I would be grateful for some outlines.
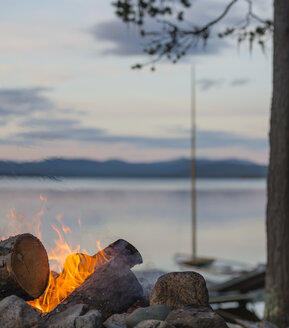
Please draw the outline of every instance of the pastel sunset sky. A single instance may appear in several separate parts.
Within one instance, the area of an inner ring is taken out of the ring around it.
[[[143,42],[134,26],[124,25],[116,16],[109,0],[51,0],[47,1],[31,0],[0,1],[0,160],[36,160],[53,157],[105,159],[116,158],[132,161],[155,161],[190,156],[190,120],[191,64],[196,67],[197,145],[197,156],[209,158],[235,158],[250,159],[260,163],[268,163],[268,133],[271,92],[272,57],[270,40],[264,54],[256,44],[250,53],[247,42],[238,46],[235,39],[219,40],[214,34],[206,47],[201,44],[182,61],[176,65],[163,61],[157,64],[157,70],[153,73],[148,69],[136,71],[129,68],[137,62],[145,62],[149,59],[142,53]],[[193,11],[186,16],[195,22],[205,23],[222,12],[226,0],[194,0]],[[267,18],[272,17],[272,1],[256,0],[254,4],[257,13]],[[241,2],[216,30],[215,35],[222,26],[242,19],[244,6]]]

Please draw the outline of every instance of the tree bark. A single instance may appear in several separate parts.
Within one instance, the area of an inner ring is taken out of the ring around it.
[[[265,315],[266,319],[274,323],[281,328],[289,326],[289,0],[274,0],[274,45],[273,68],[273,94],[271,111],[270,134],[270,157],[267,190],[268,194],[267,213],[267,263],[266,286],[266,304]]]
[[[20,235],[14,236],[0,242],[0,300],[11,295],[16,295],[27,301],[32,300],[40,296],[44,291],[47,285],[49,276],[49,267],[47,254],[44,247],[39,239],[30,234],[26,233]]]

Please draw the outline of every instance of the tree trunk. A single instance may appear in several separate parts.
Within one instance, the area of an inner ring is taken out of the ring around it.
[[[7,296],[16,295],[28,301],[39,297],[44,291],[47,285],[49,276],[49,267],[47,254],[44,247],[39,239],[30,234],[26,233],[20,235],[14,236],[0,242],[0,300]]]
[[[277,325],[281,328],[289,326],[289,0],[274,0],[274,46],[273,69],[273,93],[271,113],[270,132],[270,158],[268,178],[267,228],[267,263],[266,286],[266,306],[265,315],[267,319]]]

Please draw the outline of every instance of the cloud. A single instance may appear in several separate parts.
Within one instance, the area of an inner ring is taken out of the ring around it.
[[[236,86],[240,86],[247,85],[249,82],[250,84],[250,79],[246,78],[237,78],[239,79],[235,79],[230,82],[230,85],[234,87]]]
[[[244,136],[229,132],[217,131],[206,131],[202,130],[197,132],[196,142],[197,144],[197,148],[218,148],[237,147],[241,147],[249,149],[268,149],[268,140],[265,138],[253,138]]]
[[[34,112],[45,111],[50,111],[54,107],[53,103],[48,100],[42,93],[49,89],[43,88],[20,88],[18,89],[0,89],[0,116],[4,117],[15,116],[24,117],[22,116],[28,115]]]
[[[221,131],[201,130],[197,129],[196,134],[196,144],[198,149],[222,148],[241,147],[249,149],[267,149],[269,145],[268,144],[268,140],[265,138],[257,138],[249,137],[234,133],[230,132]],[[165,130],[170,133],[178,137],[179,136],[188,140],[190,140],[191,136],[191,130],[187,128],[180,126],[175,126]]]
[[[32,120],[32,123],[26,122],[24,126],[32,128],[28,131],[17,133],[7,138],[8,145],[13,143],[24,145],[41,145],[45,146],[45,143],[50,142],[73,141],[79,143],[98,143],[118,145],[119,144],[126,144],[131,146],[144,148],[183,149],[189,149],[191,146],[190,131],[186,129],[182,132],[180,127],[177,128],[177,134],[173,133],[168,137],[160,137],[120,135],[110,133],[103,129],[83,126],[78,122],[73,120],[65,120],[61,119],[59,120],[46,120]],[[267,139],[251,138],[232,133],[219,131],[206,131],[202,130],[197,132],[197,148],[201,149],[212,148],[241,147],[249,149],[267,149]],[[5,139],[1,139],[0,143],[5,143]]]
[[[248,84],[249,82],[250,84],[250,79],[246,78],[237,78],[228,82],[225,81],[225,79],[218,79],[204,78],[199,80],[198,79],[197,83],[200,87],[202,91],[207,91],[214,88],[218,88],[228,85],[232,87],[243,86]]]
[[[10,120],[10,116],[14,115],[18,120],[19,131],[13,133],[7,132],[7,136],[0,139],[0,144],[29,146],[34,145],[44,146],[48,143],[67,141],[71,141],[83,144],[100,143],[113,145],[124,144],[149,149],[157,148],[170,149],[190,149],[190,131],[179,126],[167,131],[168,137],[157,137],[134,135],[123,135],[110,133],[104,129],[96,127],[83,126],[79,120],[67,116],[67,112],[60,109],[42,93],[48,89],[36,88],[30,88],[28,89],[4,89],[0,90],[0,112],[4,117],[0,124],[5,124],[5,117]],[[251,138],[227,132],[197,130],[197,148],[201,149],[212,148],[241,147],[249,149],[265,149],[268,147],[266,139]],[[205,91],[224,82],[220,80],[203,79],[198,82]],[[245,79],[237,79],[233,81],[237,86],[248,81]],[[52,110],[57,110],[58,117],[51,117],[56,112]]]
[[[71,140],[81,142],[92,142],[99,141],[103,134],[105,130],[97,128],[91,128],[67,126],[65,129],[60,125],[55,125],[54,128],[50,127],[48,129],[34,130],[26,132],[22,132],[15,135],[16,139],[25,139],[28,143],[36,140],[41,141],[56,141]]]
[[[108,55],[106,54],[122,56],[137,56],[144,55],[143,49],[147,43],[147,39],[140,36],[138,28],[132,25],[127,25],[119,20],[113,20],[105,22],[99,23],[92,27],[89,31],[96,41],[104,41],[107,45],[101,50],[101,54]],[[224,40],[220,40],[213,37],[208,44],[204,47],[203,42],[199,42],[198,46],[191,48],[190,53],[192,55],[210,55],[219,53],[224,48],[228,48],[228,43]],[[154,28],[159,29],[157,26]],[[152,25],[157,25],[153,23]]]
[[[28,131],[16,134],[11,138],[17,141],[26,141],[27,144],[34,143],[32,144],[48,141],[64,141],[68,140],[83,143],[102,143],[117,144],[122,143],[134,145],[138,147],[155,148],[188,148],[190,143],[189,139],[185,137],[181,138],[160,138],[141,136],[137,136],[115,135],[107,133],[104,129],[84,127],[80,126],[72,126],[65,129],[55,126],[54,129],[45,129]]]
[[[66,128],[70,128],[72,126],[79,124],[79,121],[75,119],[55,118],[30,118],[32,119],[27,119],[22,122],[21,122],[20,126],[23,127],[38,127],[51,128],[53,129],[57,127],[62,129]]]
[[[60,108],[43,93],[51,90],[52,89],[36,87],[34,88],[0,89],[0,115],[1,119],[0,124],[1,126],[13,121],[13,119],[17,119],[18,126],[22,128],[29,127],[53,127],[58,126],[62,128],[69,126],[78,124],[78,120],[69,118],[66,118],[70,115],[79,115],[77,114],[85,115],[85,112],[68,108]],[[63,116],[58,118],[52,118],[54,115]],[[19,124],[19,119],[23,120]]]
[[[224,83],[224,79],[211,79],[207,78],[209,79],[201,79],[197,81],[197,83],[200,87],[202,91],[206,91],[212,88],[217,87],[221,87]]]
[[[169,131],[169,137],[157,137],[133,135],[120,135],[111,133],[101,128],[95,127],[83,126],[79,120],[67,117],[67,113],[59,108],[43,94],[48,89],[38,88],[31,88],[23,89],[0,89],[0,113],[4,118],[0,123],[5,124],[5,117],[9,120],[11,115],[17,117],[20,130],[20,132],[11,133],[5,137],[0,138],[0,144],[12,145],[12,144],[29,146],[34,145],[38,145],[45,146],[46,143],[66,141],[71,141],[84,144],[85,143],[120,144],[125,144],[143,148],[184,149],[190,149],[190,131],[181,127],[177,127]],[[268,147],[266,139],[249,138],[232,133],[217,131],[211,131],[197,130],[197,148],[203,149],[208,148],[241,147],[249,149],[264,149]],[[217,85],[221,85],[223,80],[203,79],[198,81],[203,90],[207,90]],[[235,79],[232,83],[236,85],[240,85],[247,83],[247,79]],[[58,117],[52,117],[52,115],[56,108]],[[22,118],[22,122],[18,121]]]
[[[126,25],[120,21],[109,21],[96,24],[93,28],[89,31],[96,41],[104,41],[109,44],[102,51],[103,54],[124,55],[139,55],[143,54],[143,49],[144,47],[141,43],[142,39],[139,34],[139,30],[132,26]]]

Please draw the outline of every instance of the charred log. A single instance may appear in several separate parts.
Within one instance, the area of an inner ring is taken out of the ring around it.
[[[43,316],[47,321],[54,313],[64,311],[74,304],[86,304],[91,309],[98,309],[102,314],[104,320],[115,313],[120,313],[127,310],[133,304],[137,301],[142,299],[143,293],[142,288],[134,274],[130,268],[136,264],[142,263],[142,259],[140,253],[130,244],[124,240],[118,240],[93,257],[102,255],[106,260],[101,265],[97,264],[93,273],[77,288],[60,303],[55,309]],[[79,254],[83,262],[88,255]]]
[[[45,249],[40,240],[34,236],[28,233],[17,235],[0,242],[0,300],[11,295],[16,295],[27,301],[37,298],[43,293],[47,285],[49,276],[49,267],[47,254]]]
[[[119,239],[105,248],[104,250],[100,252],[93,256],[95,256],[103,254],[107,259],[116,259],[124,265],[126,265],[130,268],[137,264],[141,264],[142,263],[142,259],[141,255],[135,247],[131,244],[125,240],[121,239]]]
[[[104,249],[92,256],[86,254],[78,253],[69,255],[66,259],[64,265],[63,271],[65,271],[71,262],[78,263],[77,266],[79,270],[83,270],[85,268],[86,271],[92,271],[113,259],[118,261],[121,265],[125,265],[131,268],[135,265],[142,263],[142,259],[141,255],[135,247],[124,239],[119,239],[109,245]]]

